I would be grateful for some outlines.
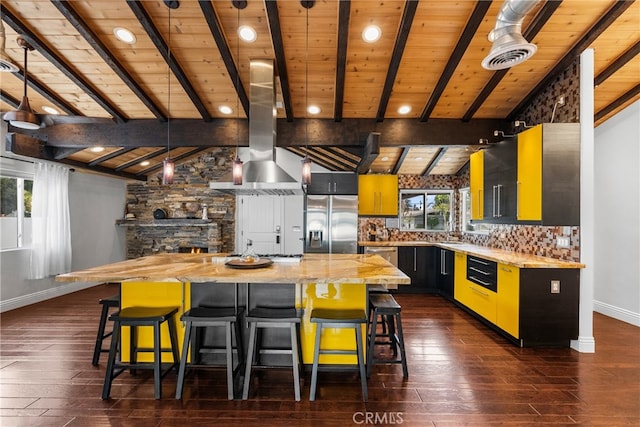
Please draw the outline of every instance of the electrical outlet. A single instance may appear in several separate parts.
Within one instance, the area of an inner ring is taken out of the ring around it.
[[[562,236],[557,238],[557,247],[560,248],[569,248],[570,246],[570,237],[564,236]]]
[[[552,294],[556,294],[560,293],[560,280],[551,280],[551,292]]]

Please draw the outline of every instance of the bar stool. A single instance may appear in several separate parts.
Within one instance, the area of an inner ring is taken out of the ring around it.
[[[176,390],[176,399],[181,399],[190,344],[195,338],[198,328],[213,327],[223,327],[225,331],[225,347],[206,347],[202,346],[198,348],[198,354],[211,353],[224,353],[226,358],[228,400],[234,399],[234,377],[236,372],[241,370],[244,363],[243,341],[241,336],[237,311],[234,307],[225,308],[195,307],[183,314],[181,319],[185,324],[185,332]],[[233,351],[237,353],[237,368],[233,368]],[[198,357],[192,353],[192,361],[190,366],[196,366]],[[236,346],[233,345],[233,334],[235,334]]]
[[[98,366],[101,352],[108,353],[109,349],[103,349],[102,346],[104,340],[112,335],[112,331],[105,334],[106,323],[108,319],[109,311],[112,308],[119,308],[120,302],[120,295],[113,295],[109,297],[100,299],[99,302],[102,306],[102,311],[99,324],[93,356],[92,363],[93,366]]]
[[[161,399],[161,382],[163,377],[174,368],[178,367],[179,360],[177,335],[174,317],[178,311],[178,307],[127,307],[111,315],[109,319],[114,321],[114,325],[105,376],[102,398],[104,400],[109,398],[112,380],[128,369],[134,374],[136,369],[154,369],[154,395],[156,399]],[[116,356],[119,352],[119,340],[122,326],[130,326],[130,363],[116,361]],[[139,326],[152,326],[154,330],[154,342],[152,348],[138,347],[136,333]],[[171,344],[171,348],[163,348],[161,344],[161,324],[167,322]],[[154,362],[137,363],[137,352],[154,352]],[[173,363],[162,373],[163,364],[161,358],[163,352],[171,352],[173,356]]]
[[[386,363],[384,364],[397,363],[402,364],[403,374],[404,378],[408,378],[408,372],[403,334],[401,320],[401,307],[390,294],[376,294],[370,296],[370,307],[372,311],[372,322],[369,337],[369,346],[367,356],[367,376],[370,376],[373,365],[377,363]],[[374,346],[377,344],[390,344],[393,350],[394,360],[374,358]],[[388,332],[377,335],[377,320],[379,315],[383,316],[383,321],[386,321],[388,326]],[[377,341],[377,337],[386,337],[388,340],[381,341]],[[400,350],[400,360],[397,359],[398,353],[398,346]],[[397,335],[396,332],[396,324],[397,326]]]
[[[388,294],[389,290],[385,286],[381,284],[368,284],[367,287],[368,296],[376,294]],[[380,315],[380,318],[383,330],[383,333],[387,333],[385,320],[384,315]],[[371,324],[371,316],[369,318],[369,327]],[[369,309],[370,315],[371,315],[373,310]],[[369,301],[369,308],[371,305]]]
[[[310,400],[315,401],[317,381],[317,376],[320,354],[327,354],[357,355],[362,388],[363,402],[368,400],[366,369],[364,361],[364,347],[361,326],[367,323],[367,316],[364,310],[354,309],[313,309],[310,316],[310,321],[317,324],[315,338],[314,356],[310,392]],[[356,340],[356,350],[332,349],[321,349],[321,337],[323,328],[329,328],[354,329]]]
[[[294,392],[296,401],[300,401],[300,361],[299,326],[301,322],[302,311],[294,308],[271,308],[257,307],[250,310],[246,319],[250,326],[250,331],[247,355],[242,399],[247,401],[251,379],[251,372],[253,367],[273,367],[258,364],[254,366],[253,361],[254,355],[260,356],[262,354],[290,354],[292,358],[292,366],[294,381]],[[262,348],[262,340],[257,337],[261,329],[266,329],[269,328],[289,328],[291,340],[291,349],[282,349]]]

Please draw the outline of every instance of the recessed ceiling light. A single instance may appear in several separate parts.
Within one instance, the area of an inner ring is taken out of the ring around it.
[[[389,160],[388,156],[383,156],[382,158],[381,156],[381,161],[387,161]]]
[[[219,111],[223,114],[228,115],[232,113],[233,112],[232,108],[226,105],[222,105],[219,107]]]
[[[89,150],[95,153],[99,153],[105,150],[105,148],[101,146],[94,146]]]
[[[366,27],[365,28],[362,33],[362,37],[365,42],[371,43],[375,42],[380,39],[381,35],[381,28],[376,25],[370,25]]]
[[[407,105],[403,105],[398,108],[398,113],[403,115],[408,114],[411,110],[411,106]]]
[[[256,30],[252,27],[247,25],[243,25],[238,28],[238,34],[241,39],[246,42],[254,42],[257,38],[257,34]]]
[[[134,44],[137,40],[135,35],[129,30],[125,28],[121,27],[117,27],[113,29],[113,32],[117,39],[125,43],[130,44]]]
[[[423,159],[423,158],[419,156],[414,159],[418,161],[419,161]]]
[[[46,113],[56,115],[60,114],[60,112],[56,109],[52,107],[48,106],[43,106],[42,108]]]
[[[147,166],[151,163],[147,160],[140,162],[140,166]]]
[[[308,106],[307,110],[309,114],[311,114],[315,115],[320,113],[321,111],[321,110],[318,106],[312,105],[310,106]]]

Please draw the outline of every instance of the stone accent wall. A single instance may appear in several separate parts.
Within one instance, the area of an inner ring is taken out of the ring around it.
[[[160,252],[178,252],[180,246],[199,246],[223,252],[234,252],[235,240],[235,197],[213,193],[209,188],[209,182],[219,180],[229,173],[234,155],[234,149],[219,148],[176,166],[173,185],[167,186],[161,185],[161,172],[149,178],[145,183],[133,182],[127,183],[127,203],[124,211],[135,216],[135,220],[128,220],[126,234],[128,259]],[[190,218],[201,219],[203,204],[207,204],[207,211],[211,224],[205,226],[183,225],[168,227],[133,227],[133,222],[148,223],[153,222],[153,211],[159,208],[166,209],[169,219],[185,219]]]

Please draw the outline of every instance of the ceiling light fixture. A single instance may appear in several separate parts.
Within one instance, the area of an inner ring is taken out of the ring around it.
[[[506,134],[502,131],[498,130],[494,130],[493,135],[497,137],[500,136],[504,138],[509,138],[514,136],[516,135],[508,135]]]
[[[90,148],[90,151],[94,153],[99,153],[104,151],[105,149],[104,147],[100,146],[95,146]]]
[[[373,43],[379,40],[381,36],[382,33],[380,27],[376,26],[378,25],[369,25],[363,30],[362,35],[363,40],[368,43]]]
[[[307,108],[307,112],[310,114],[315,115],[319,114],[321,111],[320,107],[313,105],[312,105]]]
[[[240,84],[239,73],[240,75],[239,67],[237,67],[236,76],[236,131],[237,135],[236,142],[236,155],[232,165],[232,179],[234,185],[242,185],[243,181],[243,163],[239,156],[240,123],[239,110],[239,90]],[[247,1],[239,1],[235,0],[231,2],[237,8],[237,13],[238,39],[236,49],[236,63],[240,64],[240,39],[251,42],[255,40],[256,36],[255,31],[253,28],[246,26],[240,26],[240,10],[246,8],[247,4]]]
[[[255,29],[252,27],[247,25],[243,25],[238,27],[238,35],[243,41],[251,43],[257,40],[257,33]],[[240,10],[240,8],[237,9]]]
[[[167,119],[167,156],[163,161],[163,168],[162,185],[172,185],[175,169],[175,163],[170,156],[170,140],[171,130],[170,126],[171,120],[171,45],[171,10],[179,7],[179,0],[164,0],[165,5],[169,8],[168,21],[168,33],[167,56],[167,73],[168,95],[168,102],[167,106],[168,110]]]
[[[523,126],[525,128],[530,128],[534,126],[527,126],[526,122],[525,121],[517,120],[514,123],[514,127],[519,128],[517,127]]]
[[[564,95],[560,95],[557,99],[554,105],[552,112],[550,123],[553,123],[555,116],[556,110],[558,106],[564,106],[565,104],[565,99]]]
[[[305,111],[305,156],[302,160],[301,180],[303,185],[309,185],[311,182],[311,161],[308,156],[308,115],[309,111],[308,98],[308,70],[309,32],[309,9],[314,6],[315,2],[314,0],[301,0],[301,4],[306,10],[306,24],[305,59],[305,103],[307,107]]]
[[[219,107],[219,111],[223,114],[225,115],[229,115],[233,112],[232,108],[226,105],[222,105]]]
[[[411,106],[405,105],[398,107],[398,113],[402,115],[404,115],[408,114],[411,110]]]
[[[149,165],[151,163],[147,160],[143,160],[145,161],[140,162],[140,166],[141,166],[145,167]]]
[[[121,27],[116,27],[113,29],[113,33],[117,39],[123,42],[128,44],[132,44],[136,43],[137,39],[135,35],[129,30],[125,28]]]
[[[27,64],[27,52],[34,49],[25,39],[18,35],[17,40],[17,44],[24,49],[24,65],[23,88],[23,97],[17,109],[6,113],[3,117],[3,120],[8,121],[12,126],[23,129],[34,130],[40,128],[40,121],[29,105],[29,101],[27,95],[27,83],[28,79]]]
[[[43,109],[46,113],[54,115],[59,115],[60,113],[58,110],[52,107],[48,106],[42,106],[42,111]]]

